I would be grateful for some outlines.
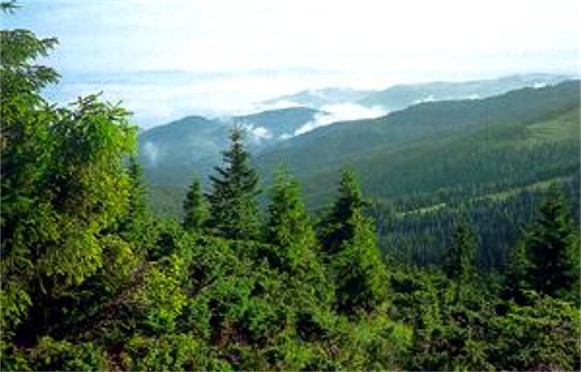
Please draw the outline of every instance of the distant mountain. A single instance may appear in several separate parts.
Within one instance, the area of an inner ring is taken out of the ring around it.
[[[555,187],[565,192],[576,220],[579,221],[580,127],[580,81],[569,81],[540,88],[523,88],[490,98],[421,103],[377,119],[359,120],[325,126],[257,150],[254,161],[260,171],[264,188],[268,188],[274,169],[282,163],[300,180],[307,205],[316,213],[322,212],[335,195],[340,171],[344,167],[354,168],[357,172],[365,195],[373,202],[370,211],[375,218],[379,242],[384,252],[394,254],[401,259],[423,264],[437,263],[451,243],[460,213],[472,225],[478,238],[478,260],[488,266],[501,268],[509,250],[515,245],[523,227],[531,223],[544,193]],[[167,160],[164,167],[146,169],[150,178],[155,180],[152,195],[154,210],[163,215],[179,216],[186,185],[194,170],[203,175],[212,168],[175,166]],[[173,135],[154,136],[179,148],[179,144],[171,139],[188,136],[177,129]],[[197,120],[197,129],[217,124]],[[220,162],[217,147],[213,166]],[[267,119],[260,128],[269,128]]]
[[[266,142],[273,141],[283,140],[293,135],[295,131],[314,119],[317,114],[325,115],[325,113],[321,111],[306,107],[291,107],[280,109],[263,111],[259,113],[242,116],[233,117],[230,122],[236,122],[248,127],[250,132],[255,134],[256,138],[259,142],[264,139]]]
[[[284,163],[303,181],[307,198],[312,206],[322,206],[332,194],[339,169],[348,165],[359,170],[364,188],[373,198],[400,198],[445,191],[463,187],[482,188],[497,184],[507,186],[531,182],[549,174],[553,175],[579,168],[579,81],[571,81],[538,89],[526,88],[485,99],[422,103],[377,119],[335,124],[292,138],[261,154],[257,160],[263,175],[268,176],[279,163]]]
[[[254,114],[223,119],[210,120],[199,116],[189,116],[179,120],[147,130],[140,134],[138,138],[138,149],[140,162],[144,168],[146,174],[152,184],[159,185],[185,186],[191,179],[194,172],[201,177],[205,177],[220,161],[222,152],[228,145],[228,136],[229,128],[234,124],[240,124],[246,131],[246,142],[250,150],[255,153],[283,140],[294,133],[296,129],[313,120],[316,114],[325,114],[309,108],[295,107],[283,109],[266,111]]]
[[[512,90],[528,87],[539,87],[556,84],[568,79],[566,75],[540,74],[524,74],[503,77],[498,79],[480,80],[460,82],[436,82],[406,85],[396,85],[381,91],[370,94],[358,101],[358,103],[367,107],[380,106],[390,111],[399,110],[421,102],[437,101],[457,99],[473,99],[484,98],[505,93]]]
[[[179,120],[145,131],[138,136],[138,148],[139,160],[152,184],[177,185],[184,185],[192,176],[194,171],[201,176],[206,174],[219,160],[221,151],[228,145],[228,125],[218,120],[211,120],[198,116],[189,116]]]
[[[295,94],[283,96],[277,98],[262,102],[265,106],[274,105],[303,106],[317,109],[321,109],[328,105],[347,103],[354,103],[366,97],[375,92],[372,90],[359,90],[347,88],[340,88],[331,87],[327,88],[301,91]]]

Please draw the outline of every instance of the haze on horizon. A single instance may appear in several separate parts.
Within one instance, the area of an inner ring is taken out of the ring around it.
[[[160,124],[187,114],[222,114],[246,112],[255,109],[257,102],[305,89],[333,86],[381,89],[393,84],[437,80],[463,80],[532,72],[579,74],[580,6],[576,0],[538,1],[469,1],[446,0],[437,2],[413,0],[391,5],[387,2],[367,0],[333,2],[249,0],[245,1],[121,0],[66,1],[19,0],[21,8],[13,15],[2,15],[3,28],[29,28],[42,37],[57,36],[61,43],[46,62],[61,71],[63,84],[48,93],[58,101],[69,101],[80,95],[103,90],[106,98],[122,100],[135,114],[135,122],[144,127]]]

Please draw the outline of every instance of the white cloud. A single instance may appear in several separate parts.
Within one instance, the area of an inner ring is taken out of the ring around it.
[[[403,72],[409,78],[429,68],[437,70],[440,76],[510,68],[545,67],[547,62],[560,60],[563,67],[578,67],[579,2],[575,0],[558,0],[547,2],[488,0],[473,1],[453,0],[432,1],[412,0],[397,3],[367,0],[333,2],[301,0],[285,1],[252,0],[233,2],[228,0],[158,1],[90,1],[74,3],[69,0],[54,0],[50,2],[22,0],[24,10],[14,17],[5,17],[8,24],[18,21],[32,26],[47,35],[56,34],[62,42],[59,65],[66,69],[110,70],[121,71],[177,69],[202,72],[215,71],[244,72],[249,70],[306,67],[335,71],[351,71],[372,70],[390,74]]]
[[[259,143],[265,140],[271,139],[273,136],[271,132],[266,128],[260,126],[256,126],[249,124],[242,124],[242,127],[245,131],[250,137],[250,140],[256,143]]]
[[[154,165],[156,164],[158,157],[158,149],[156,145],[149,141],[143,147],[143,152],[151,164]]]
[[[319,127],[324,126],[343,121],[374,118],[386,115],[388,112],[382,108],[378,107],[369,108],[353,103],[344,103],[324,106],[321,110],[324,112],[316,115],[314,120],[307,123],[295,131],[294,135],[299,135],[313,130]]]
[[[473,1],[458,0],[389,2],[373,0],[348,0],[335,2],[302,0],[289,1],[249,0],[239,2],[228,0],[170,0],[164,1],[142,0],[107,1],[21,0],[22,9],[13,16],[2,17],[4,27],[30,28],[42,36],[57,36],[62,43],[48,61],[65,75],[79,71],[99,72],[104,74],[140,72],[143,79],[151,72],[177,70],[200,74],[223,74],[220,78],[184,84],[158,76],[156,83],[120,85],[98,81],[90,88],[124,100],[143,126],[149,126],[185,112],[244,111],[252,109],[252,103],[278,95],[327,86],[343,86],[357,88],[384,88],[393,83],[480,78],[531,71],[564,72],[579,72],[579,18],[581,4],[578,0],[530,1],[479,0]]]

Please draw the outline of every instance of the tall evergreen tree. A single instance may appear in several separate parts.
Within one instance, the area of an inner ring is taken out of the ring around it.
[[[453,243],[446,253],[444,264],[444,271],[447,277],[452,280],[455,298],[458,301],[466,297],[466,293],[469,284],[474,277],[475,272],[474,268],[476,249],[476,241],[473,233],[468,226],[466,221],[461,221],[456,228],[454,235]]]
[[[210,206],[210,216],[209,225],[218,235],[233,239],[255,239],[259,234],[260,221],[256,199],[259,193],[258,184],[259,179],[257,172],[250,164],[250,154],[244,147],[243,141],[244,135],[241,128],[234,126],[230,134],[230,148],[223,152],[224,166],[214,168],[218,175],[210,176],[213,191],[207,195]]]
[[[130,156],[127,171],[129,178],[129,195],[128,208],[126,214],[120,218],[119,225],[119,232],[124,239],[135,244],[138,250],[145,252],[151,248],[155,239],[155,235],[154,220],[148,202],[147,191],[143,177],[143,171],[135,156]]]
[[[363,216],[359,210],[355,210],[349,222],[353,234],[341,244],[339,253],[334,255],[331,264],[335,276],[336,292],[336,302],[338,311],[349,314],[353,314],[359,311],[371,311],[383,302],[387,296],[388,275],[385,266],[381,259],[373,223],[370,219]]]
[[[459,282],[460,283],[466,283],[471,279],[474,273],[474,265],[476,250],[476,245],[475,238],[467,223],[463,221],[456,228],[454,235],[454,240],[449,250],[447,251],[444,264],[444,270],[448,278]]]
[[[271,203],[268,208],[267,219],[265,226],[265,242],[274,246],[276,250],[269,259],[280,269],[295,270],[305,259],[313,259],[310,255],[317,244],[315,233],[309,217],[300,196],[300,190],[298,182],[280,169],[275,176],[275,183],[271,192]]]
[[[527,256],[526,247],[524,242],[519,242],[511,251],[509,256],[508,263],[505,273],[503,296],[507,299],[514,299],[518,304],[526,304],[526,299],[524,295],[524,290],[532,289],[528,279],[528,273],[531,264]]]
[[[339,195],[331,211],[323,223],[323,245],[335,279],[336,289],[336,304],[339,311],[349,314],[353,314],[359,311],[370,311],[383,302],[386,297],[387,274],[385,266],[381,259],[374,224],[370,219],[364,216],[364,210],[365,202],[354,172],[350,170],[344,170],[339,187]]]
[[[331,304],[333,299],[332,286],[329,281],[324,267],[318,254],[318,243],[314,229],[300,195],[300,186],[296,180],[280,168],[275,175],[275,181],[271,191],[271,202],[268,208],[266,222],[264,228],[264,243],[259,252],[260,258],[266,257],[270,265],[280,271],[287,274],[282,277],[288,287],[294,289],[293,300],[300,306],[309,307],[313,305],[323,307]]]
[[[199,180],[195,177],[186,195],[183,206],[184,214],[182,225],[186,230],[199,232],[205,225],[209,217],[209,212],[206,198],[203,194],[201,185]]]
[[[362,210],[367,205],[363,198],[362,192],[357,181],[354,171],[347,169],[342,172],[340,184],[338,190],[338,196],[330,212],[322,222],[322,241],[324,250],[328,254],[332,254],[337,253],[342,243],[347,240],[353,237],[354,233],[353,216],[357,213],[362,214]]]
[[[552,194],[542,205],[540,209],[540,215],[537,220],[530,228],[527,233],[524,241],[527,257],[530,262],[527,274],[528,281],[533,288],[550,296],[568,298],[574,297],[578,299],[579,279],[579,243],[578,232],[571,219],[561,195]]]

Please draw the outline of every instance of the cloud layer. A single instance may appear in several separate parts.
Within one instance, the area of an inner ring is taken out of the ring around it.
[[[487,0],[465,1],[461,0],[386,2],[371,0],[348,0],[336,2],[297,0],[270,1],[266,0],[229,1],[131,0],[118,1],[20,0],[22,7],[15,15],[3,17],[3,28],[29,28],[42,36],[57,36],[62,43],[47,61],[64,74],[66,84],[56,96],[69,98],[84,93],[104,90],[106,96],[123,100],[136,115],[136,122],[147,127],[186,113],[241,112],[250,110],[254,102],[305,89],[332,86],[363,88],[384,88],[393,83],[480,78],[534,71],[569,73],[579,71],[579,21],[581,3],[576,0],[555,0],[550,2]],[[180,82],[178,73],[169,78],[162,72],[183,72],[185,77],[195,75],[196,79]],[[94,77],[88,81],[78,74],[82,71]]]
[[[343,121],[362,119],[375,118],[386,115],[387,111],[379,107],[368,108],[354,103],[343,103],[324,106],[322,109],[323,113],[317,114],[314,120],[307,123],[295,131],[292,135],[300,135],[320,127]]]

